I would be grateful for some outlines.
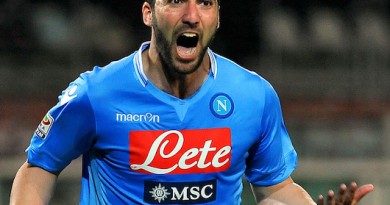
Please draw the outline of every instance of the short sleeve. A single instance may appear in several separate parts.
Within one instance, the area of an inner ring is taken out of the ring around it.
[[[59,98],[59,102],[49,110],[38,126],[32,137],[30,145],[26,150],[28,156],[27,159],[29,163],[51,172],[58,172],[65,168],[72,160],[77,158],[85,152],[91,147],[94,140],[95,132],[95,121],[93,112],[91,108],[87,93],[88,89],[86,84],[82,77],[79,77],[76,81],[72,82],[66,90],[64,90]]]
[[[264,89],[264,101],[265,99],[260,125],[261,135],[256,143],[251,147],[247,161],[246,177],[249,183],[259,186],[268,186],[277,184],[287,179],[296,168],[297,160],[297,155],[285,126],[282,115],[281,105],[277,94],[271,85],[267,84]]]

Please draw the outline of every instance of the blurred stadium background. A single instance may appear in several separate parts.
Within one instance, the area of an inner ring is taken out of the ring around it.
[[[376,186],[376,191],[365,198],[361,204],[382,205],[390,201],[390,73],[390,4],[388,0],[323,0],[315,1],[293,0],[267,0],[229,1],[223,0],[221,7],[221,28],[213,44],[212,49],[257,72],[270,81],[279,93],[287,127],[300,157],[298,168],[294,174],[295,180],[305,187],[314,198],[320,193],[325,194],[328,188],[336,189],[341,182],[348,183],[355,179],[359,184],[372,183]],[[0,204],[8,204],[11,183],[18,168],[25,159],[24,150],[28,144],[32,133],[47,110],[56,103],[57,97],[66,86],[82,72],[89,70],[95,65],[104,65],[131,53],[144,41],[149,40],[149,29],[142,24],[140,10],[142,1],[120,0],[72,0],[68,1],[50,0],[1,0],[0,5]],[[61,174],[52,205],[78,204],[81,161],[77,160]],[[251,193],[246,183],[242,204],[253,204]]]

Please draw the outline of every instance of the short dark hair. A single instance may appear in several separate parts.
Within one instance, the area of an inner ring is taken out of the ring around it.
[[[149,3],[152,9],[154,10],[155,2],[155,0],[145,0],[143,1]]]
[[[155,0],[143,0],[148,3],[152,6],[154,6]]]
[[[154,7],[155,0],[143,0],[148,3],[153,7]],[[220,4],[221,0],[217,0],[218,4]]]

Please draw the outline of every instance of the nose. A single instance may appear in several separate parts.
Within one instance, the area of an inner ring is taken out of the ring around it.
[[[192,27],[196,27],[200,21],[200,14],[198,8],[199,10],[197,3],[194,1],[188,1],[185,9],[185,13],[184,13],[182,21],[187,24],[191,26]]]

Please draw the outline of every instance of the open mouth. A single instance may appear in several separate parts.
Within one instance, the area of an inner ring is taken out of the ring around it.
[[[184,33],[178,37],[177,41],[177,45],[180,46],[187,48],[197,47],[196,46],[199,38],[197,34],[191,33]]]
[[[181,57],[188,57],[194,54],[195,54],[197,45],[198,43],[199,37],[197,34],[193,33],[182,33],[177,39],[178,52]]]

